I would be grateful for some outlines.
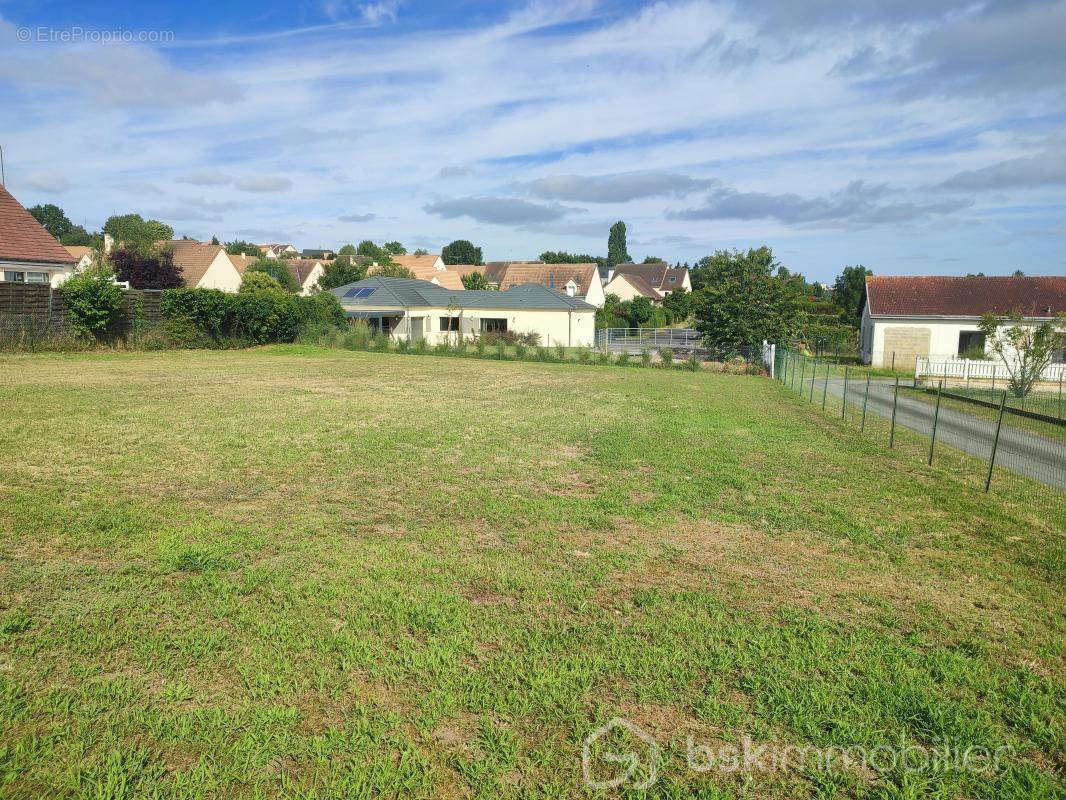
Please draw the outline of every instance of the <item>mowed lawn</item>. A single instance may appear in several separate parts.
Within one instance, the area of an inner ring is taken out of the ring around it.
[[[122,798],[589,797],[582,780],[581,743],[594,727],[621,716],[653,735],[662,747],[655,797],[1062,797],[1064,758],[1063,519],[978,490],[947,467],[933,468],[839,425],[767,378],[287,348],[237,352],[0,356],[0,796]],[[694,772],[685,761],[689,736],[698,744],[834,745],[1010,748],[997,770],[817,768]]]

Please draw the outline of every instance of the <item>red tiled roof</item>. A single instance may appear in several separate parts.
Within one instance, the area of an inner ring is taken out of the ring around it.
[[[683,280],[688,270],[684,268],[673,268],[664,263],[658,262],[643,264],[638,264],[627,262],[618,264],[614,268],[614,274],[633,275],[638,276],[651,286],[661,291],[669,291],[677,287]],[[668,282],[670,277],[676,278],[673,283]]]
[[[871,276],[866,278],[865,294],[868,298],[871,314],[877,316],[950,316],[977,317],[989,312],[1004,314],[1015,310],[1028,317],[1047,317],[1066,310],[1066,276],[947,277],[939,276],[912,277],[908,276]]]
[[[600,281],[596,263],[580,264],[533,264],[511,263],[499,278],[499,287],[501,291],[516,286],[531,283],[536,283],[563,293],[568,282],[572,279],[576,286],[576,295],[582,297],[587,295],[591,287],[592,281]]]
[[[67,250],[39,224],[35,218],[0,184],[0,259],[33,263],[73,264],[75,260]]]

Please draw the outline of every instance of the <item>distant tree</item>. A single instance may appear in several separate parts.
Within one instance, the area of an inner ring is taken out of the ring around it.
[[[213,236],[211,242],[212,245],[217,245],[215,246],[221,245],[221,243],[218,238],[217,236]]]
[[[1011,274],[1015,277],[1024,277],[1025,274],[1023,270],[1019,269],[1017,269]]]
[[[256,262],[247,267],[245,275],[250,271],[264,273],[270,276],[283,288],[292,293],[298,293],[301,288],[296,278],[290,270],[284,259],[268,258],[259,258]]]
[[[605,296],[604,305],[596,311],[595,320],[595,325],[597,329],[616,327],[628,327],[628,321],[622,314],[622,303],[620,299],[617,295],[610,293]]]
[[[423,256],[428,255],[428,251],[423,248],[417,248],[413,253],[414,256]]]
[[[353,254],[338,255],[333,261],[324,265],[324,271],[318,282],[319,287],[324,290],[332,289],[362,280],[366,277],[367,267],[356,259]],[[349,245],[354,252],[355,248]]]
[[[390,241],[392,242],[387,242],[383,245],[383,249],[391,255],[402,256],[407,254],[407,251],[403,244],[397,241]]]
[[[356,247],[352,244],[349,243],[342,246],[338,251],[337,255],[357,255]]]
[[[380,266],[372,268],[372,275],[384,277],[403,278],[413,279],[415,276],[411,270],[405,267],[391,262]]]
[[[606,264],[606,258],[599,256],[594,256],[587,254],[576,254],[563,251],[546,251],[540,254],[539,259],[542,262],[552,264],[583,263],[596,263],[600,265]]]
[[[667,262],[663,259],[659,257],[653,256],[646,256],[642,263],[647,264],[666,264]]]
[[[103,234],[99,232],[89,234],[82,225],[71,225],[70,231],[61,237],[60,241],[63,245],[72,246],[86,246],[94,248],[102,248],[103,244]]]
[[[144,254],[150,253],[157,242],[173,239],[174,233],[173,228],[157,220],[145,220],[138,214],[128,214],[126,215],[113,215],[106,221],[103,229],[104,233],[109,234],[118,246],[135,250]]]
[[[608,241],[607,264],[611,266],[632,261],[627,249],[626,232],[626,226],[623,221],[619,221],[611,226]]]
[[[687,319],[692,312],[693,301],[692,294],[682,287],[680,287],[671,291],[663,300],[663,307],[669,311],[675,321],[681,321]]]
[[[654,310],[650,300],[646,297],[642,296],[638,296],[628,303],[628,318],[633,323],[633,327],[639,327],[648,322],[651,318]]]
[[[184,283],[181,269],[174,262],[172,249],[168,247],[158,248],[146,253],[129,247],[122,247],[111,252],[108,258],[118,281],[128,281],[132,288],[158,290],[183,287]]]
[[[356,247],[356,253],[361,256],[368,258],[373,262],[384,265],[393,263],[391,255],[388,251],[369,240],[364,240]]]
[[[834,303],[840,311],[840,321],[857,328],[861,320],[861,313],[859,305],[865,286],[866,277],[872,275],[872,271],[861,265],[844,266],[842,273],[834,280],[832,298]]]
[[[477,271],[472,271],[461,276],[461,280],[465,289],[470,290],[485,290],[489,288],[488,281],[482,273]]]
[[[1012,393],[1018,398],[1027,396],[1057,352],[1066,347],[1066,313],[1060,313],[1051,320],[1038,325],[1026,323],[1020,312],[1012,312],[1002,317],[989,313],[984,315],[978,326],[984,334],[988,351],[999,358],[1006,366],[1008,374],[1008,385]]]
[[[441,257],[444,263],[449,265],[462,264],[482,265],[482,249],[465,240],[456,240],[442,248]]]
[[[791,340],[803,321],[799,308],[800,295],[795,287],[775,274],[778,265],[770,248],[762,247],[746,251],[719,251],[708,257],[706,283],[695,295],[697,327],[713,344],[721,347],[758,348],[763,341],[784,342]]]
[[[72,232],[73,225],[61,208],[54,204],[46,204],[42,205],[35,205],[27,210],[55,239],[60,240]]]
[[[227,253],[235,255],[245,254],[259,258],[262,254],[259,246],[253,243],[242,240],[234,240],[225,243],[224,247]]]

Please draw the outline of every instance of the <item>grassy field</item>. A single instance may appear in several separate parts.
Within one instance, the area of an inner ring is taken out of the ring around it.
[[[1063,520],[957,480],[949,457],[933,469],[844,428],[772,381],[756,377],[281,348],[256,351],[0,356],[0,796],[122,798],[591,797],[582,780],[581,741],[597,726],[621,716],[655,737],[661,749],[654,797],[1061,798],[1066,710]],[[814,765],[802,760],[774,769],[696,772],[686,763],[687,739],[711,748],[751,740],[775,753],[791,745],[1008,749],[994,768]],[[591,752],[593,778],[619,770],[600,760],[602,739]]]

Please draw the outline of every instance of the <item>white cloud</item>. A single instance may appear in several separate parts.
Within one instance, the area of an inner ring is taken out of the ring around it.
[[[249,177],[239,178],[234,181],[234,187],[240,191],[256,193],[277,192],[287,192],[291,190],[293,184],[291,180],[283,177],[262,176],[256,177]]]

